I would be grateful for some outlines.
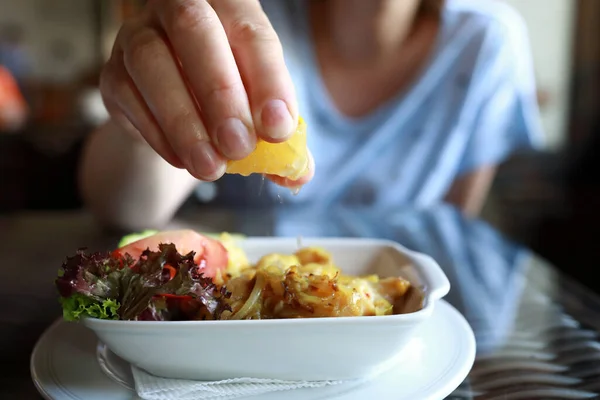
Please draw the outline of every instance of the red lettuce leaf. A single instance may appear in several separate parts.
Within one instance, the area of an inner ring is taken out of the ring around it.
[[[194,262],[194,252],[183,255],[178,252],[174,244],[160,244],[158,251],[145,250],[136,262],[127,255],[123,257],[108,253],[99,253],[87,254],[81,249],[74,256],[66,259],[55,283],[60,295],[64,299],[77,295],[86,297],[89,302],[102,304],[107,300],[113,300],[118,306],[118,318],[122,320],[163,320],[193,318],[195,314],[215,319],[227,307],[222,300],[229,295],[224,288],[217,288],[210,278],[204,277]],[[87,315],[79,308],[76,315],[71,315],[71,319],[82,317],[98,317],[98,313]],[[186,301],[168,301],[164,299],[169,296],[182,297]],[[71,303],[62,301],[63,306]]]

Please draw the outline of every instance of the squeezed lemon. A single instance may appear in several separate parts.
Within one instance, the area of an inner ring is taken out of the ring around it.
[[[255,173],[262,174],[274,175],[293,180],[296,180],[308,174],[309,162],[306,135],[306,124],[302,118],[300,118],[295,132],[287,141],[279,143],[270,143],[259,139],[255,150],[247,157],[241,160],[233,160],[228,162],[226,173],[247,176]]]

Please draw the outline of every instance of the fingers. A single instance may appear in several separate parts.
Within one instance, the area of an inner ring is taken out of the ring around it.
[[[119,33],[112,56],[103,74],[101,91],[108,109],[114,119],[134,134],[140,134],[162,157],[175,166],[185,167],[194,176],[203,180],[216,180],[225,172],[227,160],[238,160],[246,157],[255,149],[258,134],[267,141],[276,142],[287,140],[297,125],[298,114],[293,85],[285,64],[281,45],[258,0],[160,0],[149,0],[145,13],[140,17],[125,24]],[[302,180],[292,183],[301,184]]]
[[[118,49],[113,55],[103,70],[100,79],[100,89],[106,107],[111,116],[112,120],[118,124],[134,138],[140,139],[143,131],[143,137],[156,152],[174,167],[182,168],[183,164],[166,139],[150,111],[146,106],[124,67],[121,53]]]
[[[190,173],[199,179],[211,181],[220,178],[226,170],[226,161],[215,149],[211,143],[207,130],[201,118],[194,100],[190,94],[171,51],[164,38],[158,31],[150,26],[143,25],[124,32],[122,40],[124,66],[136,86],[171,147]]]
[[[309,162],[308,171],[306,175],[301,178],[297,180],[293,180],[274,175],[268,175],[267,178],[277,185],[289,188],[299,188],[311,181],[314,176],[315,170],[315,164],[314,159],[310,151],[308,154],[309,158]]]
[[[221,20],[226,32],[249,98],[254,123],[258,134],[264,139],[271,142],[280,142],[289,138],[297,124],[298,113],[293,84],[285,63],[281,44],[276,33],[262,9],[258,0],[219,0],[212,3],[215,10]]]
[[[242,159],[249,155],[256,147],[256,135],[254,131],[248,98],[225,32],[217,14],[206,1],[171,0],[152,3],[170,42],[181,63],[185,75],[202,112],[202,116],[210,136],[221,153],[229,159]]]

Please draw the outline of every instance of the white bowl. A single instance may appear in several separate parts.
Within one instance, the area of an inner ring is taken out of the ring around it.
[[[430,317],[436,302],[450,292],[449,280],[434,260],[428,256],[411,251],[394,242],[370,239],[313,238],[303,240],[302,246],[320,246],[331,253],[336,264],[347,274],[375,273],[381,276],[402,276],[424,291],[424,301],[421,309],[412,313],[384,316],[266,320],[210,321],[113,321],[88,318],[83,321],[115,354],[150,373],[160,377],[201,380],[219,380],[240,377],[265,378],[288,380],[340,380],[361,378],[375,372],[398,355],[408,342],[418,326]],[[298,247],[297,239],[288,238],[249,238],[239,242],[253,263],[267,253],[294,253]]]

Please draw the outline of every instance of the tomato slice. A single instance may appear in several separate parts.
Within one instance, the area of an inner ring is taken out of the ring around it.
[[[204,275],[213,278],[218,270],[224,270],[228,264],[228,254],[226,248],[217,240],[202,235],[192,230],[179,230],[177,231],[164,231],[129,244],[114,251],[113,255],[122,256],[128,254],[134,259],[138,259],[143,251],[148,248],[152,251],[158,251],[159,244],[164,243],[174,243],[179,253],[186,254],[193,250],[196,253],[194,259],[200,270]]]

